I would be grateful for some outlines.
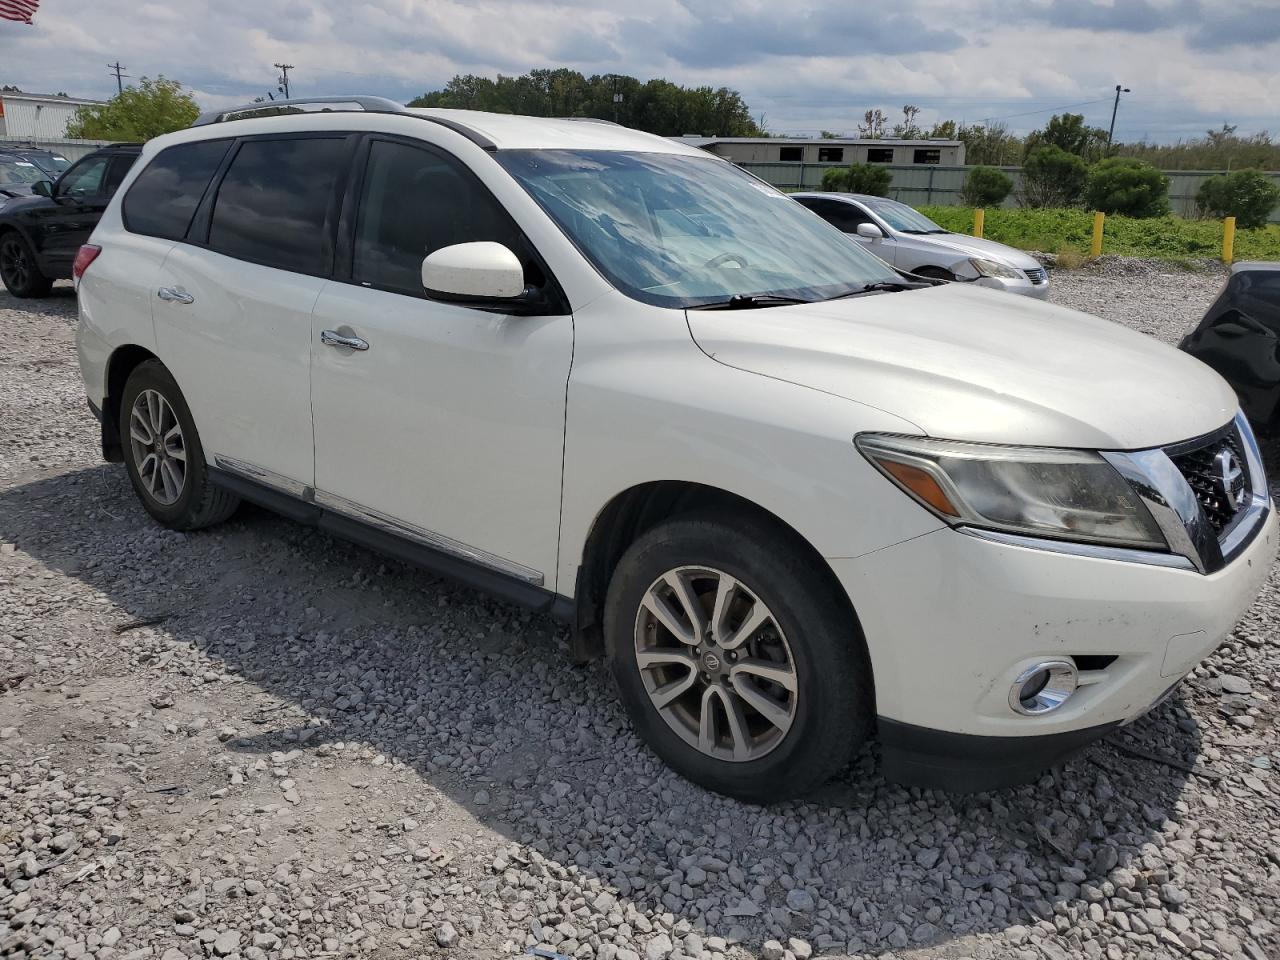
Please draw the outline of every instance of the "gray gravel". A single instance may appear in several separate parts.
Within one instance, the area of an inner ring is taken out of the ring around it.
[[[1280,764],[1277,573],[1232,635],[1167,705],[1030,787],[965,797],[901,790],[878,777],[874,749],[813,798],[764,810],[710,795],[670,774],[630,733],[602,667],[572,667],[560,626],[249,507],[221,528],[184,536],[148,523],[119,468],[101,464],[72,349],[74,302],[66,288],[48,302],[0,299],[0,631],[0,956],[51,958],[514,957],[536,943],[576,958],[647,960],[836,956],[919,958],[1266,958],[1280,956]],[[1054,297],[1175,342],[1214,296],[1221,275],[1114,261],[1054,278]],[[1266,450],[1273,476],[1280,475],[1274,444]]]

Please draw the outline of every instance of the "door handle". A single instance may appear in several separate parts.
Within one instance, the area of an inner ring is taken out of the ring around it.
[[[352,336],[344,336],[333,330],[322,330],[320,337],[322,344],[333,346],[342,346],[358,351],[365,351],[369,349],[369,343],[360,337]]]
[[[185,304],[190,304],[194,302],[194,297],[190,294],[180,287],[160,287],[157,292],[158,299]]]

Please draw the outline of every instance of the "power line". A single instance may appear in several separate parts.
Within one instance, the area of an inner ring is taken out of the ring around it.
[[[1107,102],[1112,98],[1107,97],[1094,100],[1071,104],[1066,104],[997,117],[988,117],[983,119],[983,123],[988,123],[1049,112],[1054,112],[1060,110],[1065,110]]]
[[[123,67],[118,61],[114,64],[108,64],[108,66],[117,80],[118,94],[122,94],[123,88],[122,79],[131,75],[122,72],[127,67]]]
[[[282,72],[279,81],[279,89],[284,95],[286,99],[289,99],[289,84],[288,71],[295,68],[292,64],[275,63],[274,66]]]

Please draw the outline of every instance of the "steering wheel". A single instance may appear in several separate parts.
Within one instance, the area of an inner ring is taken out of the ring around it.
[[[728,252],[716,256],[706,261],[704,267],[708,268],[721,266],[731,261],[736,262],[741,268],[745,268],[749,266],[747,259],[740,254]]]

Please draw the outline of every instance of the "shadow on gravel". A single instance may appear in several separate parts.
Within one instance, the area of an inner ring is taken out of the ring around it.
[[[248,506],[224,526],[190,536],[162,531],[138,507],[121,468],[104,465],[38,480],[0,493],[0,536],[57,571],[82,580],[111,598],[124,620],[169,615],[161,628],[286,704],[242,716],[232,749],[252,754],[337,741],[360,743],[406,763],[490,827],[611,884],[640,907],[700,918],[714,934],[744,925],[750,942],[789,933],[836,952],[930,946],[935,952],[961,934],[998,931],[1043,915],[1065,931],[1085,907],[1083,884],[1101,884],[1112,868],[1135,864],[1172,812],[1197,755],[1197,724],[1177,697],[1033,786],[966,797],[909,791],[886,783],[876,772],[874,748],[864,751],[847,774],[809,799],[762,810],[709,794],[667,772],[637,741],[619,710],[605,669],[570,665],[564,631],[551,622]],[[190,681],[156,670],[156,686]]]

